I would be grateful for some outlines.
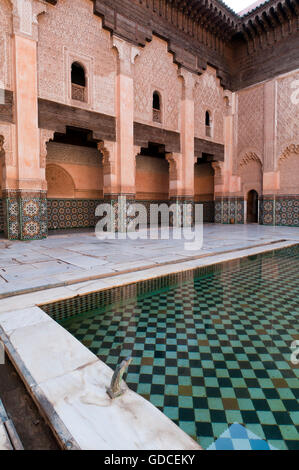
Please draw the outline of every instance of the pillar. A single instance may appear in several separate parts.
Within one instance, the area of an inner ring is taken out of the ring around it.
[[[279,171],[276,170],[275,165],[275,159],[277,142],[276,127],[276,104],[277,84],[275,80],[264,83],[264,86],[264,156],[263,179],[263,194],[260,203],[260,223],[267,225],[276,225],[276,196],[279,190],[280,181],[279,180]]]
[[[47,210],[45,173],[40,166],[40,136],[38,126],[37,58],[37,44],[38,28],[36,19],[37,15],[45,10],[45,5],[41,2],[35,2],[33,13],[33,0],[28,0],[24,2],[14,1],[13,26],[12,42],[13,46],[13,58],[15,117],[16,130],[15,135],[15,155],[13,160],[5,166],[5,179],[3,183],[5,204],[5,233],[8,238],[25,240],[40,239],[47,236]]]

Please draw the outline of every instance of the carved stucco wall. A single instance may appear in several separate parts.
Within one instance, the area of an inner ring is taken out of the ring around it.
[[[289,152],[286,156],[281,158],[278,165],[278,169],[280,170],[280,189],[279,193],[282,195],[299,195],[299,146],[297,146],[297,152]]]
[[[245,195],[245,198],[249,191],[254,190],[258,192],[259,196],[263,195],[262,194],[263,186],[263,173],[262,166],[261,162],[257,156],[242,161],[239,170],[239,175],[241,178],[241,195]]]
[[[237,127],[237,158],[235,159],[234,166],[235,171],[237,172],[239,163],[248,152],[253,152],[258,155],[263,164],[264,146],[264,85],[260,85],[256,87],[244,90],[238,93],[238,104]]]
[[[162,100],[162,111],[163,127],[173,130],[179,130],[179,118],[180,102],[182,90],[182,83],[178,76],[178,68],[173,62],[173,55],[167,51],[167,42],[153,36],[153,40],[149,43],[140,51],[140,55],[135,59],[134,72],[134,94],[135,98],[134,109],[134,120],[153,125],[153,113],[152,109],[153,99],[153,92],[157,90],[161,94]]]
[[[296,72],[281,78],[277,79],[277,142],[276,163],[285,149],[285,148],[292,144],[297,145],[299,144],[299,72]]]
[[[224,114],[225,110],[224,93],[223,89],[220,85],[220,81],[216,76],[216,71],[209,66],[206,71],[199,77],[196,85],[194,94],[195,114],[195,137],[207,139],[206,134],[205,119],[206,111],[209,111],[211,115],[213,130],[213,136],[212,140],[218,143],[224,144]]]
[[[93,3],[89,0],[60,0],[55,7],[48,6],[48,12],[40,16],[39,24],[38,61],[39,87],[39,97],[67,104],[69,100],[70,64],[77,59],[86,69],[90,95],[89,108],[102,113],[115,115],[115,97],[116,55],[111,48],[110,34],[102,28],[102,20],[93,14]]]
[[[1,0],[0,5],[0,89],[2,88],[11,89],[11,45],[12,23],[12,11],[11,2],[8,0]]]
[[[7,123],[1,123],[0,121],[0,136],[2,135],[4,138],[4,142],[3,147],[4,151],[3,164],[7,165],[8,166],[13,166],[16,164],[15,145],[15,134],[16,130],[15,125]]]
[[[64,169],[60,166],[55,164],[47,165],[46,172],[46,176],[48,187],[48,192],[47,194],[49,198],[73,198],[75,195],[75,185],[73,180],[70,174]]]

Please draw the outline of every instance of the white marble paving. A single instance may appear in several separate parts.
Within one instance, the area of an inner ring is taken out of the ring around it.
[[[222,225],[206,224],[204,228],[204,241],[202,249],[192,252],[184,250],[184,240],[106,240],[102,241],[97,239],[94,232],[50,234],[47,239],[28,242],[17,241],[9,242],[0,238],[0,297],[11,295],[20,290],[29,290],[31,280],[33,289],[71,282],[87,280],[93,277],[107,276],[116,272],[144,269],[148,266],[179,262],[188,258],[196,256],[200,257],[269,243],[284,239],[299,243],[299,228],[287,227],[275,227],[255,225]]]

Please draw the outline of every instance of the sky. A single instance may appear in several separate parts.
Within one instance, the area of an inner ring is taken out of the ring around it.
[[[223,0],[225,4],[226,4],[236,12],[237,12],[241,11],[249,6],[254,3],[255,3],[255,0]]]

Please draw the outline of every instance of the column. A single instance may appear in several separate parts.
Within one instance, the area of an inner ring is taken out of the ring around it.
[[[33,0],[28,0],[24,2],[14,2],[13,27],[13,63],[15,88],[14,93],[16,130],[15,139],[16,154],[13,165],[6,165],[4,186],[6,213],[6,224],[5,231],[8,238],[27,240],[43,238],[47,236],[47,210],[45,173],[40,166],[40,136],[38,126],[37,60],[37,14],[45,10],[45,5],[40,2],[35,2],[35,14],[33,14]]]
[[[117,52],[117,72],[115,92],[116,112],[116,143],[104,143],[104,147],[109,151],[104,159],[104,199],[112,204],[115,211],[115,230],[121,232],[125,232],[128,224],[127,215],[128,204],[135,201],[136,190],[135,186],[136,154],[137,151],[134,145],[134,97],[133,66],[136,55],[139,53],[139,49],[131,44],[117,37],[113,37],[113,46]]]
[[[276,225],[276,196],[279,189],[279,172],[275,167],[276,143],[276,81],[273,80],[264,84],[264,90],[264,157],[263,180],[263,192],[262,199],[260,202],[260,223],[267,225]]]

